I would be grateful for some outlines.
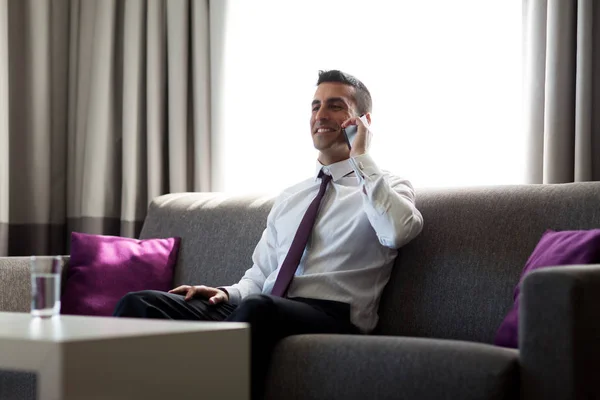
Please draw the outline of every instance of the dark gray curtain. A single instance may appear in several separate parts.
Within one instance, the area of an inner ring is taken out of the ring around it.
[[[529,183],[556,183],[600,180],[600,4],[593,0],[524,0],[524,53],[525,65],[524,76],[525,132],[528,137],[528,164],[527,175]]]
[[[68,250],[70,231],[137,237],[150,200],[164,192],[207,191],[211,189],[209,21],[209,0],[0,0],[0,255],[65,254]]]

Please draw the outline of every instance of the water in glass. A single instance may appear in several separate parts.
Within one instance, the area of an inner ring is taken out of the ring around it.
[[[32,288],[31,307],[31,315],[38,317],[49,317],[60,314],[60,295],[61,273],[61,265],[62,261],[60,257],[34,257],[31,258],[31,284]]]

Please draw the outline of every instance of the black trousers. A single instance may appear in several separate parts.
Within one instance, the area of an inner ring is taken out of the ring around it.
[[[248,296],[237,306],[227,303],[212,305],[204,298],[196,298],[186,301],[182,295],[156,291],[143,291],[126,294],[115,307],[114,316],[182,320],[221,321],[248,322],[251,328],[251,391],[253,400],[261,399],[264,395],[266,377],[273,348],[280,339],[291,335],[317,333],[343,334],[358,333],[358,329],[350,322],[350,308],[348,304],[332,301],[301,298],[283,298],[264,294]]]

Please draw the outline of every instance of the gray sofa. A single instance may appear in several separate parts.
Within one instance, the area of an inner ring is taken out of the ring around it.
[[[594,379],[600,365],[600,266],[559,267],[533,272],[525,281],[521,306],[520,351],[492,346],[496,330],[512,304],[513,291],[525,263],[545,229],[563,230],[600,228],[600,182],[576,184],[505,186],[417,191],[417,205],[425,217],[424,229],[420,236],[400,251],[391,279],[383,295],[379,309],[380,323],[375,333],[367,336],[324,335],[293,336],[280,342],[272,358],[267,399],[584,399],[600,398],[600,388]],[[177,235],[183,238],[174,284],[188,283],[220,285],[236,282],[249,265],[252,251],[263,229],[273,199],[256,196],[236,197],[222,194],[185,193],[162,196],[152,202],[140,237],[145,238]],[[0,258],[0,311],[28,311],[29,278],[26,258]],[[19,398],[32,397],[33,376],[5,372],[0,374],[0,390]]]

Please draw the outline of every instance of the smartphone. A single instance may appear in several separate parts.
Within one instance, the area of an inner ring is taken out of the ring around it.
[[[358,126],[356,125],[351,125],[342,130],[343,132],[349,149],[351,150],[351,146],[354,139],[356,135],[358,130]]]

